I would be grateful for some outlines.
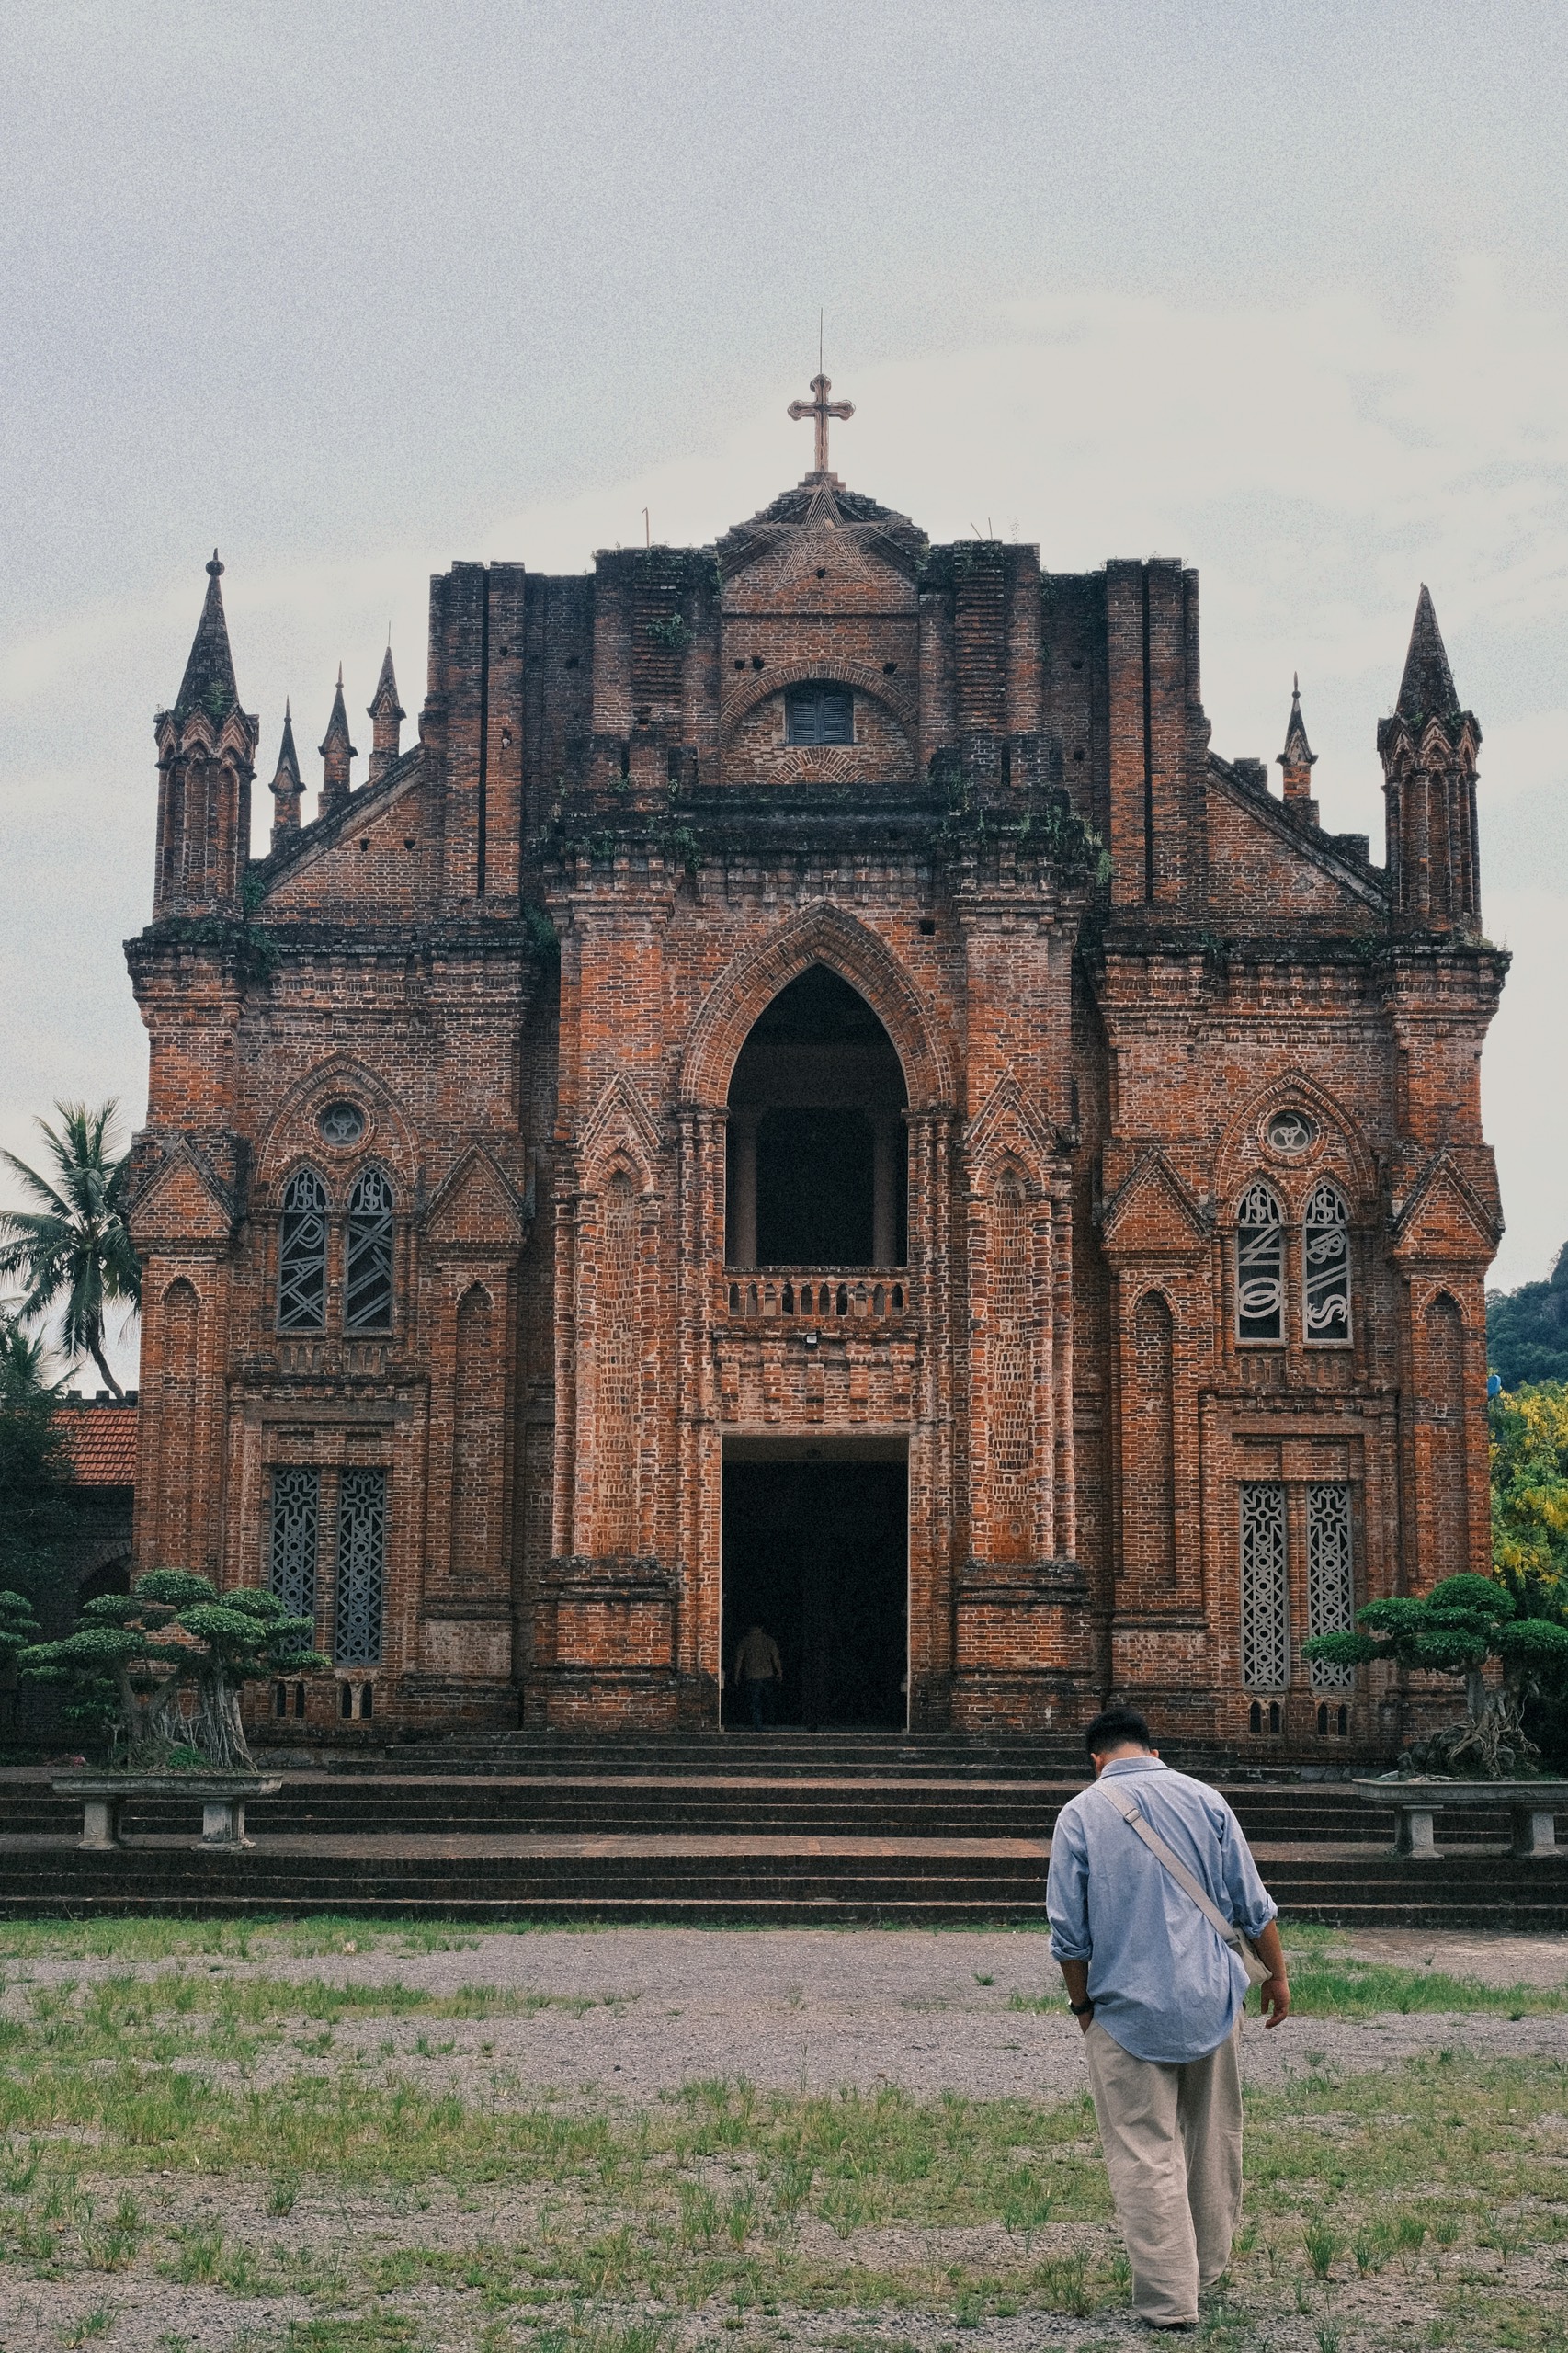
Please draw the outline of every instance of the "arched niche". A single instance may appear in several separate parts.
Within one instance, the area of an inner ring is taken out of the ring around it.
[[[904,1265],[907,1257],[907,1089],[900,1059],[887,1030],[870,1005],[839,972],[813,962],[781,989],[756,1020],[734,1063],[729,1092],[726,1263],[742,1267],[854,1267]]]

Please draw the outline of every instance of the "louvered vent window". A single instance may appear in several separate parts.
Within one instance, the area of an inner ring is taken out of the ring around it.
[[[1308,1344],[1346,1343],[1351,1338],[1349,1224],[1345,1201],[1335,1187],[1327,1181],[1318,1184],[1308,1199],[1303,1221],[1303,1337]]]
[[[1290,1681],[1290,1639],[1285,1489],[1276,1482],[1245,1482],[1240,1487],[1241,1623],[1242,1679],[1244,1689],[1265,1691],[1284,1689]]]
[[[1307,1487],[1307,1572],[1309,1633],[1315,1635],[1354,1631],[1354,1598],[1351,1495],[1348,1483],[1321,1483]],[[1351,1688],[1355,1671],[1349,1666],[1314,1659],[1310,1677],[1314,1688],[1325,1691]]]
[[[290,1181],[284,1195],[280,1233],[278,1272],[278,1327],[284,1331],[313,1331],[324,1328],[326,1279],[326,1194],[319,1178],[309,1169],[299,1171]]]
[[[851,689],[838,686],[815,684],[791,688],[787,697],[788,738],[791,745],[848,745],[853,742],[853,697]]]
[[[377,1331],[388,1329],[392,1324],[393,1220],[392,1187],[381,1169],[367,1168],[358,1178],[350,1194],[347,1228],[345,1325],[349,1331]]]
[[[1284,1233],[1279,1204],[1271,1188],[1258,1181],[1248,1188],[1239,1207],[1236,1232],[1236,1329],[1240,1341],[1281,1341],[1284,1336]]]
[[[272,1472],[270,1589],[290,1615],[315,1621],[320,1491],[319,1472],[312,1466],[278,1466]]]
[[[381,1657],[386,1545],[386,1473],[383,1469],[348,1467],[341,1474],[338,1515],[334,1652],[335,1664],[345,1666],[376,1665]]]

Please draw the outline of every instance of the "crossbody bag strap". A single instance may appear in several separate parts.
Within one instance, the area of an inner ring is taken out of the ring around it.
[[[1225,1943],[1244,1957],[1255,1949],[1240,1927],[1224,1916],[1194,1875],[1147,1821],[1131,1793],[1121,1793],[1102,1779],[1096,1786],[1191,1900]]]

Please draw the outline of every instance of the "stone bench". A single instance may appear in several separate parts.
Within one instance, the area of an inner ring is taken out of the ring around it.
[[[245,1806],[250,1800],[278,1794],[282,1780],[256,1776],[192,1772],[158,1774],[74,1774],[51,1781],[53,1793],[83,1802],[83,1834],[79,1846],[89,1850],[113,1849],[124,1844],[119,1828],[120,1810],[129,1801],[167,1799],[201,1802],[203,1833],[196,1844],[204,1850],[245,1848],[253,1843],[245,1835]]]
[[[1555,1814],[1568,1810],[1568,1779],[1505,1782],[1392,1778],[1358,1779],[1351,1784],[1363,1802],[1396,1812],[1395,1853],[1415,1859],[1440,1859],[1434,1836],[1434,1818],[1443,1811],[1507,1811],[1512,1820],[1511,1855],[1529,1859],[1556,1852]]]

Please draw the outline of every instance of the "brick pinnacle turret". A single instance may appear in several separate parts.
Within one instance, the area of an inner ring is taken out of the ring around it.
[[[277,769],[269,788],[275,798],[275,814],[272,831],[272,846],[274,849],[300,829],[302,781],[292,732],[290,708],[287,701]]]
[[[367,710],[373,722],[373,742],[369,768],[368,781],[373,785],[399,757],[401,723],[406,715],[399,701],[390,643],[386,649],[372,701]]]
[[[1283,773],[1283,792],[1287,803],[1301,804],[1316,813],[1312,799],[1311,770],[1318,756],[1310,749],[1301,712],[1298,674],[1293,678],[1292,701],[1284,748],[1278,758]]]
[[[342,667],[340,663],[333,707],[326,733],[319,750],[324,765],[321,797],[323,815],[344,806],[350,796],[350,762],[358,756],[350,740],[344,695]]]

